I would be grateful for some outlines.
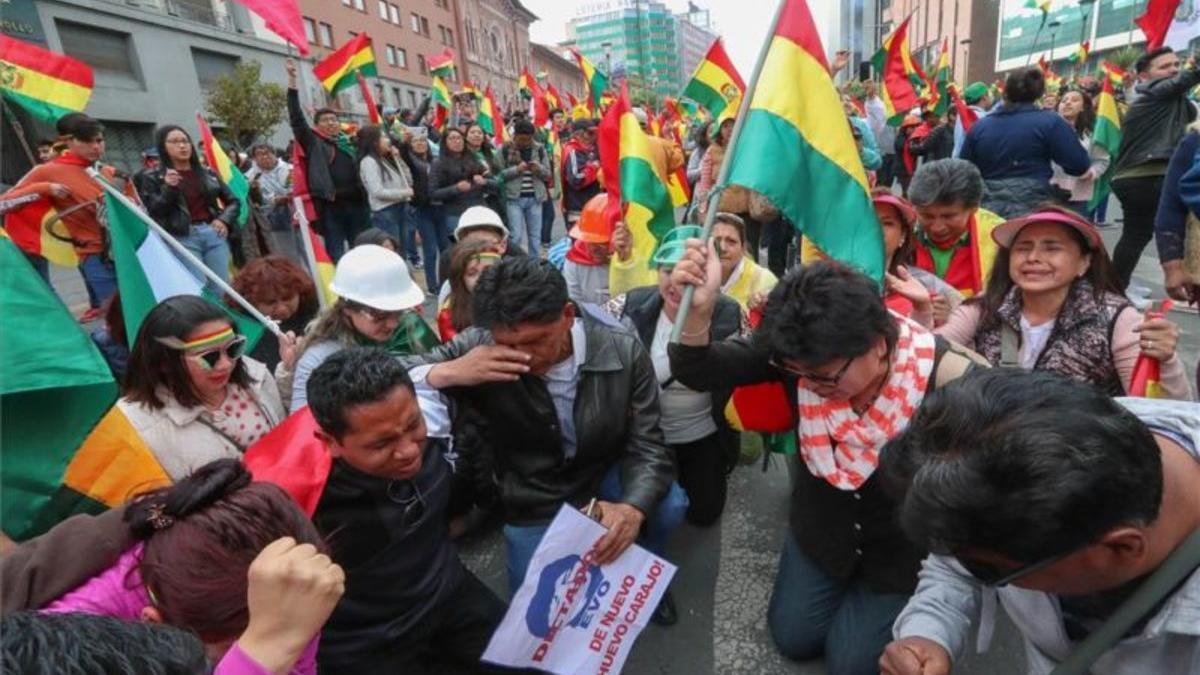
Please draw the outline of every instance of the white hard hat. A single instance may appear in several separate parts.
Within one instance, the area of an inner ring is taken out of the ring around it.
[[[634,107],[632,111],[639,124],[640,125],[644,126],[648,124],[648,116],[645,110],[639,107]]]
[[[465,210],[460,217],[454,232],[456,240],[466,230],[481,227],[488,227],[497,230],[503,238],[507,238],[509,233],[498,214],[490,208],[482,206],[472,206]]]
[[[398,311],[418,307],[424,300],[424,293],[411,278],[407,265],[397,253],[378,245],[359,245],[344,254],[337,263],[330,289],[342,298],[381,311]]]

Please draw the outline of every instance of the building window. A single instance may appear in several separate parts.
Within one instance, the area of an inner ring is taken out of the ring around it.
[[[320,44],[325,47],[331,49],[335,47],[333,37],[332,26],[327,23],[321,22],[319,26]]]
[[[469,52],[474,53],[477,51],[477,46],[475,38],[475,32],[473,27],[469,20],[464,20],[464,29],[466,36],[468,48]]]
[[[317,44],[316,31],[316,23],[311,17],[303,17],[304,28],[307,41],[311,44]]]
[[[238,58],[230,55],[192,48],[191,52],[201,91],[206,92],[210,91],[216,80],[222,76],[232,74],[239,62]]]
[[[365,13],[366,12],[365,5],[365,0],[353,0],[354,7],[358,10]]]
[[[408,69],[407,56],[407,51],[403,48],[397,48],[397,65],[404,69]]]
[[[421,34],[427,37],[431,36],[430,35],[430,26],[427,17],[420,17],[421,29]]]
[[[393,100],[394,100],[396,106],[399,107],[403,105],[403,101],[401,95],[401,91],[399,87],[392,87]]]
[[[391,22],[398,26],[402,26],[402,22],[401,15],[400,11],[397,5],[391,4],[389,8],[390,10],[390,14]]]
[[[129,33],[106,30],[91,26],[60,21],[56,21],[57,30],[65,53],[91,66],[94,70],[96,84],[114,86],[125,89],[145,89],[137,68]]]
[[[419,34],[421,31],[421,23],[420,21],[421,17],[415,13],[411,13],[411,27],[414,32]]]
[[[394,66],[396,65],[396,51],[393,45],[388,44],[385,51],[386,55],[386,60],[389,65]]]
[[[418,104],[416,93],[412,90],[408,90],[409,103],[411,108],[417,108]]]
[[[383,21],[388,21],[388,3],[383,0],[379,0],[378,4],[378,8],[379,16]]]
[[[418,54],[418,65],[420,73],[424,75],[428,73],[428,69],[424,55]]]

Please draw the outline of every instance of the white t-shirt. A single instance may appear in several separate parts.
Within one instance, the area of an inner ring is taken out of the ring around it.
[[[661,428],[668,444],[681,444],[695,441],[715,433],[717,428],[711,413],[711,395],[706,392],[695,392],[677,381],[671,381],[660,393]],[[673,324],[664,314],[660,312],[650,350],[650,354],[660,387],[672,378],[667,351]]]
[[[1026,318],[1022,315],[1020,322],[1022,337],[1019,359],[1022,369],[1032,370],[1045,347],[1055,324],[1053,319],[1036,326],[1031,325]]]

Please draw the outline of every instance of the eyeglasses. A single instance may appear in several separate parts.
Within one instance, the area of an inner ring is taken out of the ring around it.
[[[399,319],[403,313],[403,310],[393,311],[385,311],[359,304],[352,304],[350,309],[364,315],[376,323],[384,323],[393,320]]]
[[[427,504],[423,492],[417,484],[417,478],[406,480],[394,480],[388,483],[387,496],[394,503],[402,507],[401,522],[405,534],[411,533],[424,523],[428,510]],[[425,492],[433,492],[445,479],[445,475],[441,475],[425,488]]]
[[[237,336],[232,340],[213,349],[193,354],[184,354],[186,358],[196,363],[205,371],[211,370],[219,364],[222,354],[231,361],[236,361],[244,355],[247,339],[243,336]]]
[[[827,376],[798,370],[790,367],[777,358],[773,356],[769,360],[769,364],[773,367],[777,369],[790,374],[814,384],[836,386],[844,376],[853,362],[858,357],[849,357],[840,369],[833,376]]]
[[[998,588],[1011,584],[1029,575],[1052,566],[1078,549],[1074,549],[1061,553],[1055,554],[1038,561],[1021,566],[1005,574],[992,563],[983,561],[962,555],[954,556],[969,573],[986,586]]]

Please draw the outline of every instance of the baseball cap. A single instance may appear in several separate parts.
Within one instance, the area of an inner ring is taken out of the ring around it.
[[[1102,239],[1098,230],[1092,222],[1076,214],[1065,209],[1044,207],[1024,216],[1006,221],[992,230],[992,238],[1000,247],[1009,248],[1019,233],[1025,226],[1036,223],[1047,222],[1057,223],[1074,229],[1081,233],[1089,244],[1091,250],[1100,250],[1103,246]]]
[[[973,104],[977,103],[988,94],[989,90],[988,86],[982,82],[974,82],[967,86],[963,91],[963,100],[968,104]]]

